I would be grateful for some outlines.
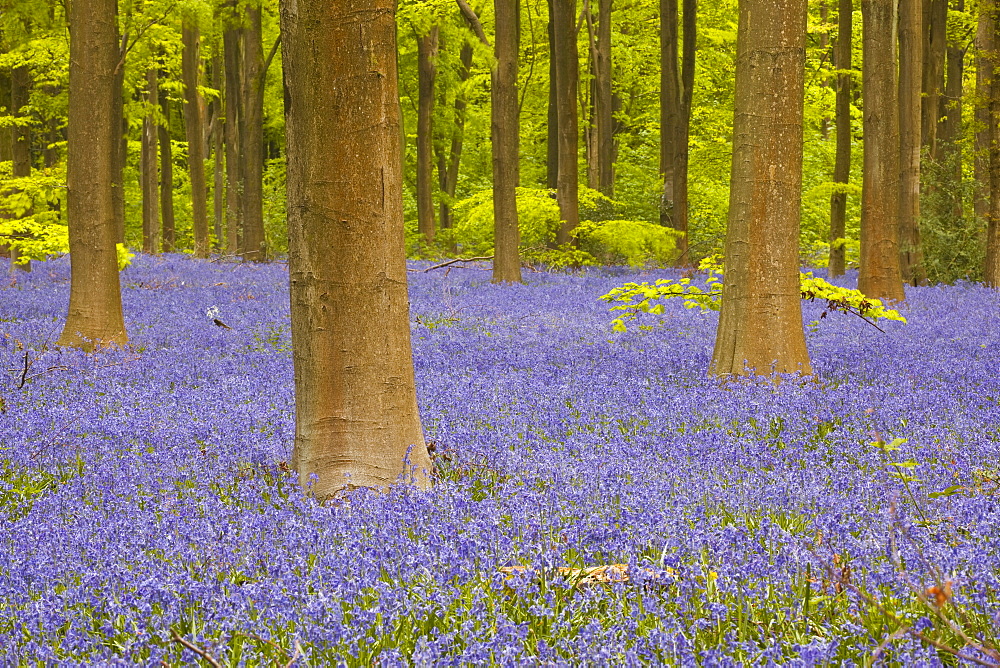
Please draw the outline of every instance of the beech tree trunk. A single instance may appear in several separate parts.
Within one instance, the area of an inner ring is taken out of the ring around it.
[[[32,172],[31,145],[31,135],[29,126],[18,124],[13,127],[12,134],[12,177],[17,178],[23,178],[30,177]],[[30,90],[32,82],[30,70],[27,65],[21,65],[12,69],[11,76],[11,103],[10,112],[12,116],[19,119],[27,117],[24,109],[29,106]],[[22,257],[15,247],[11,247],[9,253],[12,267],[26,272],[31,270],[30,260]],[[31,210],[24,215],[31,215]]]
[[[74,2],[69,4],[70,47],[67,180],[68,188],[67,206],[71,268],[71,286],[67,320],[58,344],[89,349],[110,345],[121,345],[127,342],[122,310],[116,246],[117,235],[113,194],[117,132],[120,122],[115,103],[116,71],[119,59],[116,0],[92,0],[88,2]]]
[[[516,189],[519,179],[519,116],[517,83],[519,36],[519,0],[494,0],[496,23],[495,54],[496,62],[492,71],[491,117],[492,163],[494,185],[493,198],[495,229],[495,253],[493,263],[493,282],[521,282],[519,246],[520,240],[516,202]]]
[[[732,171],[729,214],[725,250],[725,281],[711,373],[725,376],[731,374],[812,373],[802,327],[798,247],[801,199],[806,0],[741,0],[739,5]]]
[[[614,102],[612,80],[611,21],[612,0],[597,0],[598,10],[596,26],[588,6],[587,17],[589,39],[593,69],[592,91],[593,109],[590,131],[592,139],[590,155],[591,163],[588,175],[589,186],[609,197],[614,197],[614,168],[615,152],[613,115],[614,111]]]
[[[547,111],[547,171],[546,184],[549,189],[558,189],[559,149],[559,122],[557,84],[558,73],[556,62],[556,56],[557,50],[555,32],[556,13],[555,0],[547,0],[548,15],[547,32],[549,51],[549,66],[548,79],[549,83]]]
[[[861,0],[864,25],[863,40],[864,155],[861,224],[861,252],[858,288],[869,297],[892,301],[902,301],[904,297],[899,254],[899,126],[897,94],[895,26],[897,17],[895,0]]]
[[[998,8],[991,6],[980,8],[978,31],[979,62],[985,65],[981,81],[977,79],[977,83],[982,85],[981,91],[985,93],[986,115],[985,157],[987,177],[987,204],[986,217],[987,227],[984,275],[986,284],[995,288],[1000,287],[1000,127],[1000,79],[997,75],[997,62],[1000,52]]]
[[[439,28],[434,24],[426,35],[418,36],[418,116],[416,142],[417,157],[416,172],[416,192],[418,223],[418,229],[427,244],[433,243],[435,235],[435,215],[433,201],[433,122],[435,86]]]
[[[238,22],[231,17],[223,32],[225,72],[226,122],[224,127],[226,159],[226,221],[227,235],[226,244],[227,254],[234,255],[241,252],[243,236],[243,211],[241,203],[243,199],[244,181],[240,143],[243,112],[243,74],[241,38],[241,30]],[[229,6],[235,8],[235,0]]]
[[[579,75],[578,66],[578,55],[575,26],[576,14],[576,0],[553,0],[554,14],[554,27],[557,113],[558,119],[558,163],[557,198],[562,222],[557,233],[556,243],[560,245],[572,242],[571,231],[577,227],[579,220],[578,197],[578,129],[577,96]]]
[[[899,0],[899,66],[898,97],[900,164],[899,213],[900,269],[903,279],[917,285],[926,282],[920,240],[921,148],[921,75],[923,64],[921,29],[922,25],[922,0]]]
[[[946,32],[948,7],[947,0],[915,0],[923,3],[924,49],[923,53],[922,141],[926,148],[929,159],[933,161],[937,159],[937,128],[941,113],[941,96],[944,85],[944,70],[947,36]],[[900,11],[902,15],[902,5]]]
[[[161,108],[165,123],[158,128],[161,166],[160,187],[162,230],[162,252],[174,252],[176,248],[176,232],[173,195],[174,186],[172,144],[170,129],[172,116],[169,98],[165,95],[160,98]]]
[[[440,225],[443,230],[453,227],[453,215],[451,204],[455,197],[464,139],[464,131],[467,102],[464,94],[460,92],[456,97],[454,104],[454,128],[448,153],[442,152],[439,158],[439,186],[443,194],[440,205]],[[466,41],[462,46],[460,53],[459,81],[464,84],[471,74],[473,51],[472,45]]]
[[[850,72],[852,64],[853,0],[839,0],[838,31],[835,47],[835,66],[841,72],[837,75],[836,92],[836,152],[833,182],[847,185],[850,176],[852,135],[850,102],[852,93],[852,78]],[[837,277],[843,275],[846,270],[845,228],[847,196],[847,192],[835,192],[831,196],[830,252],[828,270],[829,277]]]
[[[182,73],[185,90],[184,114],[188,151],[188,165],[191,185],[194,246],[194,257],[199,258],[207,258],[209,253],[209,236],[207,216],[207,189],[204,170],[204,133],[202,124],[201,99],[198,90],[200,79],[200,36],[198,28],[186,21],[182,31],[183,46]]]
[[[947,162],[948,178],[953,185],[949,186],[950,214],[954,220],[961,220],[964,216],[963,199],[960,186],[963,180],[962,165],[963,146],[959,143],[962,132],[963,94],[964,90],[963,79],[964,75],[965,41],[964,36],[956,35],[948,42],[946,56],[946,81],[942,108],[943,119],[938,128],[939,157]],[[964,0],[955,0],[955,10],[964,13]],[[948,215],[943,210],[938,216]]]
[[[241,217],[243,236],[241,249],[243,261],[263,262],[266,258],[266,242],[263,215],[263,170],[264,156],[263,133],[263,108],[265,77],[260,4],[247,6],[246,18],[242,32],[242,73],[243,101],[240,111],[240,159],[242,163]]]
[[[319,499],[328,499],[347,487],[384,488],[403,478],[428,487],[430,464],[417,408],[409,325],[402,196],[402,167],[393,0],[281,0],[288,170],[287,178],[291,315],[296,401],[296,433],[293,462],[303,486]]]
[[[116,46],[118,59],[115,66],[113,87],[114,141],[112,187],[113,211],[116,239],[117,243],[125,244],[125,209],[124,186],[124,171],[127,160],[128,132],[128,122],[124,115],[124,95],[123,90],[125,70],[124,54],[127,38],[127,33]]]
[[[225,200],[224,193],[224,140],[225,102],[223,72],[223,58],[217,53],[212,60],[212,87],[219,91],[219,95],[213,104],[213,112],[210,131],[210,139],[212,147],[213,165],[213,225],[215,241],[215,248],[221,253],[225,248],[224,225]]]
[[[158,184],[159,171],[158,166],[158,127],[154,113],[159,106],[158,83],[157,69],[151,66],[146,72],[146,101],[147,109],[142,125],[140,171],[142,199],[143,251],[147,253],[158,253],[160,249],[159,189]]]

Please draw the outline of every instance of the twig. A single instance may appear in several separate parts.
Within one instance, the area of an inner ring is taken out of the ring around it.
[[[222,668],[222,665],[207,651],[191,643],[180,636],[175,630],[171,629],[171,635],[173,640],[202,657],[206,661],[214,668]]]
[[[437,264],[422,270],[412,270],[415,271],[421,271],[422,273],[426,273],[432,270],[448,266],[457,263],[461,263],[481,261],[493,260],[494,256],[486,256],[466,258],[458,258]]]

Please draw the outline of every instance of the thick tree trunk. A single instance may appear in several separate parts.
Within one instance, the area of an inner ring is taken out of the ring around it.
[[[12,177],[17,178],[23,178],[30,177],[32,172],[31,143],[31,134],[28,125],[17,124],[12,129]],[[19,119],[27,116],[24,110],[29,105],[32,80],[29,68],[25,64],[12,69],[11,76],[11,105],[10,112],[12,116]],[[22,271],[31,271],[30,259],[23,258],[15,247],[10,249],[11,266]],[[31,215],[31,210],[24,215]]]
[[[801,197],[803,104],[806,20],[806,0],[742,0],[739,4],[733,154],[729,215],[725,251],[725,277],[721,309],[711,372],[720,375],[751,373],[811,373],[801,317],[798,247]]]
[[[302,482],[316,498],[328,499],[347,487],[386,487],[403,478],[428,486],[430,463],[418,414],[410,339],[402,200],[402,169],[393,0],[283,0],[281,8],[287,139],[289,254],[292,336],[296,399],[296,435],[293,462]]]
[[[198,90],[200,79],[200,37],[198,27],[185,22],[182,32],[183,46],[182,73],[185,90],[184,114],[188,151],[188,164],[191,186],[194,247],[194,255],[198,258],[207,258],[209,253],[209,237],[207,215],[207,188],[204,170],[204,133],[202,124],[201,99]]]
[[[67,320],[58,344],[89,349],[128,342],[123,319],[117,258],[113,186],[115,177],[116,129],[120,124],[115,103],[116,70],[119,60],[116,0],[92,0],[88,2],[74,2],[69,4],[70,46],[68,147],[67,167],[69,240],[71,264],[71,288]]]
[[[899,262],[899,139],[896,64],[896,0],[861,0],[864,25],[863,42],[864,153],[861,228],[861,254],[858,288],[870,297],[893,301],[903,301],[904,294]]]
[[[852,78],[850,73],[852,60],[853,0],[839,0],[838,33],[835,49],[835,66],[841,72],[837,75],[836,104],[836,154],[833,180],[837,183],[848,184],[850,175],[852,134],[850,101],[852,92]],[[847,192],[836,192],[831,197],[830,251],[828,271],[830,278],[844,275],[846,268],[846,250],[844,246],[847,196]]]
[[[921,28],[922,24],[922,0],[899,0],[899,65],[898,98],[900,160],[899,216],[900,268],[903,279],[917,286],[926,281],[920,241],[921,129],[921,76],[924,61],[922,51]]]
[[[548,15],[547,32],[549,51],[547,121],[547,167],[546,184],[549,189],[557,189],[558,185],[559,155],[559,122],[557,84],[558,72],[556,62],[556,56],[557,50],[555,32],[556,13],[555,0],[547,0]]]
[[[578,196],[578,128],[577,97],[579,73],[578,68],[578,56],[575,26],[575,0],[553,0],[555,13],[554,18],[555,53],[559,156],[558,161],[557,198],[562,222],[557,233],[556,243],[562,245],[572,241],[571,231],[575,229],[579,221]]]
[[[994,6],[980,9],[978,38],[981,63],[988,63],[984,70],[982,83],[985,94],[987,130],[985,140],[986,145],[987,199],[988,205],[986,213],[987,230],[984,275],[986,285],[1000,289],[1000,126],[1000,78],[997,74],[997,62],[1000,57],[1000,40],[997,35],[1000,30],[1000,10]]]
[[[426,35],[418,36],[418,116],[416,142],[417,157],[416,172],[416,192],[418,223],[418,228],[426,244],[432,243],[435,236],[435,216],[433,198],[433,122],[436,70],[437,65],[439,28],[434,24]]]
[[[944,68],[947,36],[946,32],[948,7],[947,0],[913,0],[922,3],[923,9],[924,43],[922,77],[922,142],[931,161],[937,160],[937,128],[941,113],[941,95],[944,85]],[[900,10],[902,16],[902,4]]]
[[[113,211],[116,239],[117,243],[125,244],[125,216],[124,171],[127,160],[128,134],[128,121],[124,115],[124,95],[123,90],[125,70],[124,55],[125,44],[127,39],[127,33],[125,38],[121,39],[117,48],[118,58],[114,72],[113,96],[113,110],[115,121],[113,130],[114,138],[112,196],[114,204]]]
[[[229,23],[223,32],[225,71],[225,87],[226,109],[225,138],[226,164],[226,226],[227,230],[226,247],[227,254],[234,255],[242,252],[243,228],[243,211],[242,206],[244,186],[242,151],[240,145],[243,110],[243,74],[241,38],[241,30],[238,23]]]
[[[141,162],[140,166],[142,193],[143,251],[147,253],[158,253],[160,249],[159,189],[158,184],[159,171],[158,166],[158,127],[154,113],[159,104],[157,68],[151,66],[146,72],[146,98],[147,110],[143,120],[141,143]]]
[[[455,197],[464,139],[464,132],[467,101],[464,94],[460,92],[456,97],[454,104],[454,128],[448,153],[439,155],[439,185],[444,196],[440,204],[440,225],[443,230],[453,227],[453,214],[450,203]],[[471,74],[473,51],[472,45],[466,41],[462,46],[460,53],[459,81],[464,84]]]
[[[242,80],[244,98],[240,112],[240,159],[242,163],[242,212],[241,217],[243,236],[241,249],[244,261],[263,262],[266,258],[266,244],[263,215],[263,170],[264,156],[263,133],[263,104],[265,77],[261,21],[261,10],[259,4],[247,8],[246,21],[243,29]]]
[[[491,115],[492,162],[494,186],[493,195],[495,230],[495,254],[493,264],[493,282],[521,282],[519,247],[520,239],[516,201],[516,189],[519,179],[519,118],[517,81],[519,36],[519,0],[495,0],[496,31],[495,46],[496,63],[492,71]]]
[[[162,230],[162,252],[174,252],[176,248],[176,230],[173,195],[174,190],[172,142],[170,130],[171,122],[171,107],[168,96],[164,95],[160,100],[164,123],[158,130],[159,138],[161,171],[160,184]]]

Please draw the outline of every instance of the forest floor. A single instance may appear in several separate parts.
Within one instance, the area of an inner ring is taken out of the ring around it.
[[[41,264],[0,293],[0,654],[4,663],[146,663],[228,665],[274,661],[301,665],[562,664],[888,662],[936,665],[957,651],[967,662],[995,663],[1000,606],[1000,293],[973,285],[908,289],[907,324],[886,322],[883,334],[850,315],[833,314],[817,322],[820,305],[803,304],[815,376],[808,379],[719,381],[707,375],[717,316],[674,304],[616,334],[601,295],[623,282],[671,274],[605,269],[581,274],[527,273],[527,285],[495,286],[481,268],[411,272],[412,329],[420,407],[428,440],[434,443],[438,483],[429,493],[400,487],[385,496],[361,491],[344,504],[322,507],[302,496],[288,470],[293,432],[293,393],[286,267],[198,262],[178,256],[139,257],[121,274],[129,347],[95,354],[55,349],[69,294],[68,260]],[[576,569],[615,564],[603,577]]]

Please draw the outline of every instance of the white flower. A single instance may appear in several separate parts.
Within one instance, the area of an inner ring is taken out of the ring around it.
[[[206,310],[205,314],[208,319],[213,320],[218,318],[219,314],[219,310],[217,306],[213,306]]]

